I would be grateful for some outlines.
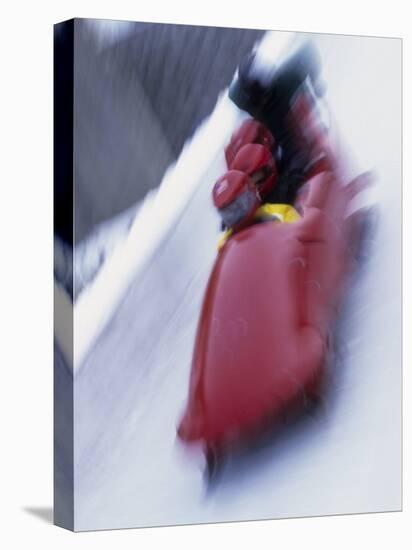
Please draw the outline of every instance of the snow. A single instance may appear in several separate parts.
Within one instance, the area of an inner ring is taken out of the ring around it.
[[[74,390],[75,450],[75,529],[83,530],[314,515],[397,510],[401,508],[401,159],[400,40],[313,35],[321,51],[333,118],[353,154],[349,165],[352,175],[373,167],[377,177],[375,189],[367,198],[378,202],[380,219],[370,258],[354,279],[339,324],[338,352],[333,366],[333,381],[321,407],[282,433],[268,446],[230,461],[215,488],[209,492],[203,478],[204,460],[199,450],[186,451],[176,439],[175,430],[185,403],[195,331],[203,293],[214,257],[219,222],[210,202],[210,187],[224,169],[223,146],[241,116],[224,96],[167,177],[143,219],[137,218],[135,227],[117,255],[75,309],[75,383]]]
[[[227,98],[222,96],[208,120],[203,123],[190,143],[186,145],[177,162],[168,169],[157,191],[148,195],[142,205],[126,239],[115,251],[110,261],[106,262],[98,275],[94,284],[83,290],[76,303],[74,310],[74,372],[78,369],[95,339],[107,322],[126,289],[138,276],[140,270],[146,265],[150,258],[181,214],[208,169],[208,164],[217,156],[221,157],[220,166],[223,161],[223,151],[221,145],[229,139],[231,130],[242,117],[238,111]]]

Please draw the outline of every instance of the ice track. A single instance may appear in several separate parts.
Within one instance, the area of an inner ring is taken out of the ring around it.
[[[315,37],[322,54],[328,100],[340,131],[353,153],[350,166],[353,174],[374,167],[378,185],[368,199],[379,203],[379,224],[369,260],[355,278],[341,315],[333,382],[321,408],[279,435],[271,445],[229,463],[213,491],[208,491],[203,479],[203,456],[185,451],[176,439],[175,430],[186,399],[193,342],[203,293],[215,254],[218,220],[210,202],[210,187],[224,169],[223,144],[238,120],[237,112],[225,98],[218,107],[226,111],[233,126],[217,138],[210,151],[204,150],[205,169],[194,185],[183,210],[169,226],[135,274],[75,372],[75,530],[221,521],[394,510],[401,507],[401,250],[400,41],[323,35]]]

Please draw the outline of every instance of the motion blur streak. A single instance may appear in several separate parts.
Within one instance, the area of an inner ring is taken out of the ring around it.
[[[313,37],[321,50],[328,100],[338,129],[353,156],[350,163],[352,177],[366,169],[374,168],[378,177],[374,198],[379,202],[380,218],[369,260],[355,278],[338,327],[339,345],[334,367],[336,376],[321,411],[281,434],[275,444],[228,465],[220,483],[212,493],[205,492],[200,455],[188,456],[175,439],[175,430],[186,399],[193,342],[203,293],[215,253],[218,221],[210,201],[210,186],[223,171],[223,146],[239,120],[225,111],[233,108],[223,99],[210,121],[215,137],[204,141],[201,153],[196,147],[197,138],[184,152],[192,167],[201,160],[203,164],[193,177],[186,171],[191,194],[181,187],[185,200],[177,198],[176,213],[173,217],[166,187],[158,193],[151,208],[168,221],[165,233],[154,237],[155,252],[142,256],[139,271],[132,261],[116,268],[120,278],[133,276],[114,311],[107,307],[107,324],[85,356],[89,344],[84,344],[77,361],[84,359],[75,377],[75,526],[76,530],[391,510],[401,508],[400,453],[401,348],[400,205],[400,41],[323,35]],[[137,241],[130,237],[124,246],[134,247]],[[80,322],[80,302],[74,312]],[[179,171],[179,162],[167,177],[173,178],[173,170]],[[222,115],[220,128],[215,114]],[[105,286],[108,299],[112,290]],[[127,259],[126,247],[121,261]],[[180,176],[185,173],[182,161]]]

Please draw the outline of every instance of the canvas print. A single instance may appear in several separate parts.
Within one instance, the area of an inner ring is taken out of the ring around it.
[[[55,295],[54,406],[54,516],[56,525],[77,531],[392,511],[401,510],[401,45],[400,39],[86,19],[75,19],[54,25],[54,287]]]

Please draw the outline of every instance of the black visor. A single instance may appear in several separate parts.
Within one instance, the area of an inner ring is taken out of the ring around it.
[[[266,165],[262,167],[259,170],[254,173],[249,176],[258,188],[271,177],[272,177],[274,172],[272,167],[270,165]]]

